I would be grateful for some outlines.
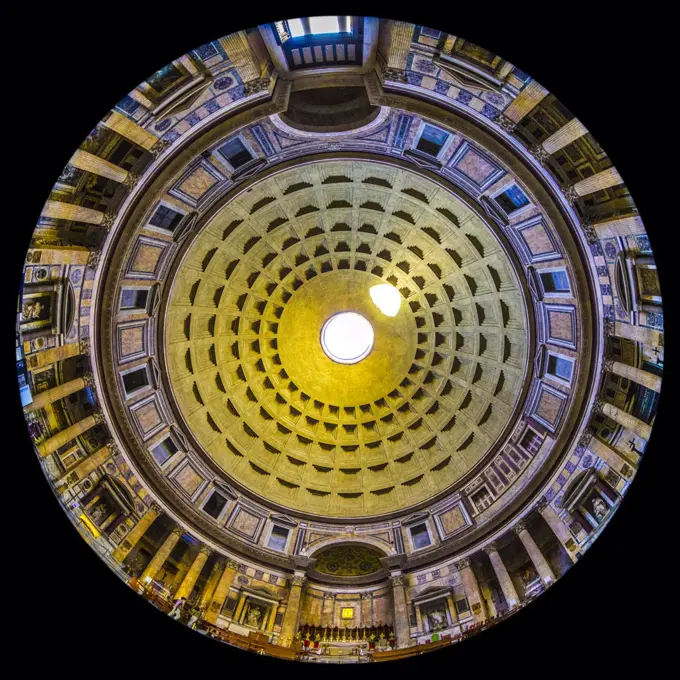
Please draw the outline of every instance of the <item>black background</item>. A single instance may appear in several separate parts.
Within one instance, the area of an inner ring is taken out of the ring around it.
[[[24,668],[80,676],[111,672],[136,676],[191,673],[202,678],[241,673],[372,674],[398,671],[485,675],[508,672],[529,677],[563,672],[605,676],[645,664],[652,673],[666,653],[663,618],[673,611],[675,568],[669,557],[675,539],[662,498],[678,483],[671,476],[662,486],[661,467],[670,471],[679,446],[671,440],[673,352],[668,350],[663,393],[652,440],[627,497],[605,531],[574,569],[522,613],[463,644],[407,662],[362,666],[292,664],[250,654],[203,638],[174,622],[144,602],[111,573],[73,529],[44,478],[25,431],[12,360],[13,316],[4,312],[9,321],[2,365],[10,370],[4,393],[9,405],[2,418],[15,428],[15,445],[5,450],[15,475],[3,479],[3,489],[19,489],[13,503],[7,499],[2,564],[8,568],[0,598],[13,643],[11,649]],[[186,3],[182,5],[138,2],[39,7],[17,4],[14,16],[5,22],[4,38],[14,45],[5,52],[5,139],[11,141],[4,164],[11,174],[3,195],[3,244],[8,235],[15,239],[3,306],[15,310],[22,265],[31,233],[48,193],[73,151],[108,110],[142,80],[175,58],[224,34],[276,19],[333,12],[336,3],[321,3],[311,8],[293,1],[278,14],[245,9],[248,3]],[[671,103],[678,81],[670,75],[670,54],[665,49],[670,20],[649,10],[623,16],[623,9],[599,11],[592,5],[491,6],[477,2],[463,12],[458,3],[416,3],[410,12],[399,12],[395,3],[341,3],[342,12],[404,19],[459,35],[507,59],[540,82],[578,116],[610,156],[629,187],[645,223],[659,267],[664,296],[667,347],[674,341],[667,322],[673,315],[673,264],[670,237],[678,229],[677,202],[665,159],[677,141],[678,110]]]

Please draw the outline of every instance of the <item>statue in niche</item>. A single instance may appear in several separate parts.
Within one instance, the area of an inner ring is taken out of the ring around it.
[[[23,304],[21,316],[22,316],[22,321],[27,321],[36,320],[41,318],[41,313],[43,309],[43,305],[38,301],[30,301]]]
[[[598,521],[602,521],[606,515],[608,509],[606,503],[600,498],[596,498],[593,503],[593,509],[595,516]]]
[[[435,631],[440,630],[446,627],[446,618],[445,613],[441,610],[437,609],[437,610],[432,611],[428,614],[430,626],[431,630]]]
[[[106,503],[99,503],[92,512],[91,518],[96,525],[99,526],[104,522],[110,513],[108,507]]]
[[[521,578],[523,583],[525,587],[530,585],[538,579],[538,575],[535,569],[531,566],[526,566],[521,573]]]
[[[260,608],[255,606],[251,606],[248,612],[246,621],[247,625],[257,628],[259,628],[262,616],[262,612]]]

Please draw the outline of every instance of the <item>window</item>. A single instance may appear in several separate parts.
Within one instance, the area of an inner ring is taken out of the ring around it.
[[[146,306],[148,299],[149,289],[133,288],[122,289],[120,301],[120,310],[146,310]]]
[[[289,529],[277,526],[273,526],[268,542],[268,547],[276,550],[283,551],[285,550],[286,545],[289,533]]]
[[[129,395],[141,389],[149,384],[146,368],[139,368],[123,375],[123,381],[126,393]]]
[[[183,214],[165,205],[161,204],[158,207],[151,218],[149,222],[151,225],[171,232],[174,232],[179,223],[184,216]]]
[[[523,192],[515,185],[513,185],[500,194],[495,197],[495,201],[503,210],[508,216],[521,208],[529,204],[529,200]]]
[[[237,136],[226,143],[218,149],[218,152],[233,168],[235,170],[244,165],[253,159],[253,156],[242,140]]]
[[[227,501],[223,496],[216,492],[213,493],[203,507],[203,510],[209,515],[215,519],[217,519],[227,503]]]
[[[435,157],[440,153],[449,136],[447,132],[430,125],[426,124],[423,128],[421,135],[416,144],[416,149],[425,154]]]
[[[565,269],[546,272],[539,272],[539,274],[543,287],[545,293],[565,293],[570,294],[570,288],[568,276]]]
[[[547,369],[547,373],[560,379],[570,383],[573,369],[573,361],[558,355],[550,354],[548,358]]]
[[[277,22],[277,29],[282,39],[286,32],[291,38],[298,38],[307,35],[323,35],[337,33],[346,33],[351,31],[351,18],[347,16],[317,16],[319,17],[299,18],[290,19],[282,22]]]
[[[426,524],[423,523],[410,528],[411,538],[415,550],[429,546],[431,542],[428,530]]]
[[[163,465],[168,460],[178,451],[178,448],[170,437],[168,437],[154,447],[153,447],[151,451],[154,458],[159,465]]]

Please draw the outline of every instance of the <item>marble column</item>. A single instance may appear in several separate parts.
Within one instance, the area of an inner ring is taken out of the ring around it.
[[[413,23],[393,20],[388,20],[383,29],[387,34],[387,43],[385,57],[387,68],[396,69],[403,71],[406,69],[415,26]]]
[[[179,526],[175,526],[144,570],[139,580],[144,583],[147,578],[154,579],[176,545],[179,541],[183,533],[183,529]]]
[[[512,608],[519,604],[520,601],[511,578],[502,560],[495,543],[492,543],[484,548],[489,558],[508,606]]]
[[[372,617],[372,603],[373,593],[363,593],[361,596],[361,626],[365,628],[373,626]]]
[[[592,223],[594,229],[596,234],[600,239],[622,237],[637,235],[645,235],[646,231],[639,215],[627,215],[625,216],[614,217]]]
[[[663,334],[657,330],[641,326],[637,326],[616,321],[614,324],[613,336],[623,338],[652,347],[658,347],[663,346]]]
[[[212,596],[209,608],[204,617],[205,622],[215,624],[227,597],[228,593],[238,569],[238,563],[233,560],[228,559],[225,568]]]
[[[107,119],[102,121],[102,125],[114,131],[130,141],[148,151],[159,141],[159,138],[127,117],[115,111],[111,111]]]
[[[453,596],[449,593],[446,597],[447,605],[452,626],[458,622],[458,615],[456,610]]]
[[[268,619],[266,624],[265,629],[268,633],[272,633],[274,626],[278,607],[275,603],[271,608]]]
[[[662,379],[657,375],[637,367],[631,366],[618,361],[611,361],[611,372],[615,374],[628,379],[638,384],[648,388],[656,392],[660,392]]]
[[[189,597],[200,574],[211,552],[211,548],[207,546],[203,545],[193,562],[189,570],[182,581],[175,595],[176,598]]]
[[[69,203],[58,201],[48,200],[45,204],[41,213],[42,216],[57,219],[69,220],[96,225],[102,225],[105,221],[105,213],[97,210]]]
[[[504,112],[505,117],[514,123],[518,123],[540,103],[549,93],[549,92],[536,81],[531,81],[510,104]]]
[[[67,245],[68,246],[44,245],[39,244],[34,248],[30,249],[27,254],[26,262],[41,265],[61,264],[84,265],[88,263],[92,249],[85,246]],[[77,343],[68,343],[68,345],[77,345]]]
[[[237,623],[242,623],[242,620],[245,614],[245,610],[246,596],[245,592],[240,592],[240,593],[237,605],[232,617],[232,620]]]
[[[586,178],[574,184],[573,189],[578,196],[582,197],[623,183],[623,181],[616,169],[613,167]]]
[[[284,616],[280,637],[282,646],[290,647],[297,630],[301,612],[301,603],[303,588],[306,578],[304,574],[299,572],[295,572],[291,584],[288,601]]]
[[[529,556],[531,561],[544,584],[548,585],[556,580],[555,576],[547,561],[528,531],[525,523],[521,520],[513,526],[513,530],[517,535],[524,546]]]
[[[75,423],[69,427],[57,433],[40,444],[35,447],[42,458],[54,452],[78,436],[83,434],[94,427],[101,422],[101,418],[94,415],[90,415]]]
[[[25,407],[25,413],[34,412],[85,388],[87,380],[83,377],[79,377],[56,386],[52,388],[39,393],[34,396],[32,403]]]
[[[602,413],[615,421],[622,426],[643,439],[648,441],[651,435],[652,427],[641,420],[635,417],[610,403],[605,402],[602,406]]]
[[[159,506],[153,503],[148,509],[129,533],[113,552],[112,556],[117,562],[122,563],[126,557],[146,532],[147,530],[160,514],[161,510]]]
[[[85,151],[77,150],[68,162],[74,167],[117,182],[121,183],[125,182],[129,175],[128,171],[100,157]]]
[[[28,370],[32,371],[39,368],[57,363],[59,361],[76,356],[80,355],[85,353],[79,342],[73,342],[49,349],[39,351],[26,356],[26,362]],[[90,251],[85,251],[87,256]]]
[[[602,460],[611,468],[626,478],[631,478],[633,469],[637,467],[626,455],[613,448],[604,442],[593,436],[589,438],[587,446],[588,451]]]
[[[322,627],[326,626],[331,627],[333,626],[333,616],[335,601],[335,594],[328,592],[324,594],[322,606],[321,619],[321,625]]]
[[[476,577],[471,567],[471,562],[469,558],[463,558],[454,565],[459,572],[468,602],[471,607],[475,622],[476,623],[484,622],[487,618],[481,593]]]
[[[584,125],[576,118],[574,118],[559,129],[544,141],[541,145],[546,152],[551,155],[566,146],[572,143],[584,135],[588,132]]]
[[[221,575],[222,566],[219,560],[216,559],[208,578],[205,584],[199,600],[199,609],[203,610],[207,608],[211,601]]]
[[[578,546],[574,540],[567,526],[559,517],[551,505],[546,502],[544,498],[537,505],[537,509],[556,537],[560,542],[569,556],[572,562],[576,561],[575,553],[578,551]]]
[[[258,65],[256,57],[251,48],[244,31],[238,31],[218,39],[228,55],[232,65],[236,70],[244,83],[260,78],[261,70]]]
[[[64,474],[54,485],[58,488],[69,488],[87,476],[98,467],[104,463],[107,459],[113,455],[113,451],[111,447],[107,445],[101,447],[79,463],[75,467]]]
[[[394,615],[394,628],[397,648],[403,648],[408,647],[410,640],[410,627],[408,611],[406,599],[405,586],[407,582],[406,577],[400,572],[393,572],[390,577],[392,588]]]

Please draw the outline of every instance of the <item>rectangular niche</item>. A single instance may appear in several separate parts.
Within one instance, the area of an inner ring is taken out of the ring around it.
[[[461,500],[454,505],[439,511],[433,511],[436,525],[441,539],[443,540],[460,533],[472,525],[472,521]]]
[[[568,399],[568,395],[544,383],[539,383],[538,387],[535,391],[530,403],[528,412],[530,416],[543,425],[552,433],[554,433],[560,422],[564,413]]]
[[[148,398],[134,404],[130,409],[134,423],[142,437],[145,440],[149,439],[166,427],[168,423],[162,407],[159,403],[156,395],[153,395]]]
[[[546,223],[543,216],[537,215],[521,222],[514,224],[511,232],[518,247],[527,262],[534,263],[558,259],[562,257],[555,239]]]
[[[139,279],[154,280],[161,277],[166,263],[168,259],[168,255],[171,244],[166,241],[145,236],[139,236],[137,239],[127,260],[128,264],[126,272],[126,277],[132,279]]]
[[[576,349],[577,329],[576,308],[572,305],[543,304],[545,325],[548,343],[575,350]]]
[[[236,534],[251,541],[256,542],[261,534],[266,518],[238,504],[234,509],[228,521],[227,527]]]
[[[189,498],[193,499],[198,496],[208,483],[202,475],[188,462],[181,464],[172,472],[171,479]]]
[[[148,324],[146,320],[132,322],[119,324],[116,329],[117,347],[119,362],[124,363],[147,356],[149,344],[148,341]]]

